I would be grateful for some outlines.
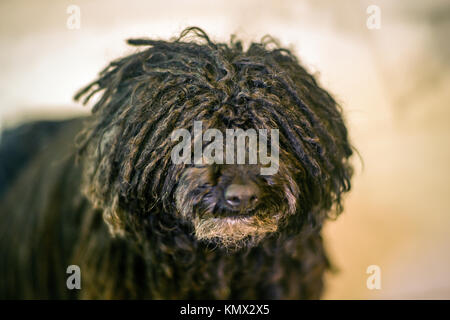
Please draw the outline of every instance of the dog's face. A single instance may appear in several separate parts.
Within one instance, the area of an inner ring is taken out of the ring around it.
[[[253,43],[247,51],[243,51],[241,43],[215,44],[203,33],[197,29],[189,29],[183,36],[193,30],[205,44],[177,41],[170,42],[146,40],[132,40],[131,44],[152,46],[146,50],[114,62],[103,71],[99,79],[81,91],[77,97],[86,95],[88,100],[94,93],[104,90],[103,95],[94,107],[92,121],[87,127],[80,141],[80,152],[86,155],[85,192],[93,204],[104,211],[104,216],[112,232],[117,234],[140,233],[146,228],[158,235],[174,230],[180,234],[184,224],[190,226],[196,239],[228,247],[240,247],[254,244],[270,234],[298,232],[305,225],[320,226],[326,213],[335,205],[339,212],[342,193],[349,190],[352,169],[348,161],[352,151],[339,107],[333,99],[298,62],[288,50],[277,48],[268,51],[265,44]],[[226,140],[217,140],[217,135],[225,135],[230,130],[252,130],[259,134],[257,147],[244,143],[245,154],[240,161],[213,161],[234,154],[234,160],[239,158],[239,149],[229,148]],[[204,152],[215,141],[214,153],[203,152],[208,161],[196,161],[196,138],[180,148],[184,162],[174,161],[173,151],[178,143],[171,138],[175,130],[182,130],[180,135],[195,136],[196,121],[204,123],[201,146]],[[262,156],[267,149],[274,159],[269,163]],[[251,161],[251,150],[256,152],[255,161]],[[277,131],[277,136],[268,135],[273,129]],[[206,139],[206,132],[210,129],[211,135]]]

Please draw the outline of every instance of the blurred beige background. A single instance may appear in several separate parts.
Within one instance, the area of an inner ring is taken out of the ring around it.
[[[450,3],[446,1],[335,1],[331,0],[223,1],[106,1],[75,0],[71,1],[2,1],[0,5],[0,122],[4,128],[29,119],[44,117],[60,118],[88,112],[88,108],[73,103],[71,99],[75,91],[95,77],[97,73],[108,61],[134,51],[125,45],[124,39],[141,36],[166,39],[177,35],[185,27],[195,25],[203,28],[216,40],[227,41],[232,32],[248,42],[269,33],[296,52],[303,62],[335,96],[344,108],[352,139],[362,156],[365,168],[354,158],[357,169],[352,193],[347,197],[345,211],[336,221],[327,223],[325,235],[328,249],[339,272],[328,275],[328,286],[325,299],[410,299],[427,298],[450,299],[450,144],[450,89]],[[366,269],[370,264],[381,267],[381,290],[368,290]],[[369,15],[366,11],[371,3],[381,8],[381,29],[370,30],[365,26]],[[78,5],[81,11],[81,29],[67,29],[68,5]]]

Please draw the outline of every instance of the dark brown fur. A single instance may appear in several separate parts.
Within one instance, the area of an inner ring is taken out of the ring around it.
[[[0,285],[0,297],[55,298],[215,298],[219,299],[236,298],[303,299],[319,298],[323,288],[323,274],[329,265],[322,243],[321,229],[330,212],[341,213],[341,195],[350,189],[351,167],[348,160],[352,153],[340,109],[334,100],[299,63],[289,50],[279,48],[272,40],[253,44],[244,52],[241,42],[233,40],[230,44],[214,43],[198,28],[189,28],[176,40],[170,42],[140,39],[130,40],[129,44],[147,46],[147,49],[113,62],[100,74],[100,78],[81,91],[76,97],[88,101],[96,92],[103,92],[89,118],[73,121],[47,142],[47,148],[34,155],[1,201],[0,230],[0,277],[7,280]],[[192,131],[193,120],[202,120],[207,128],[280,129],[280,171],[272,177],[260,177],[251,168],[234,165],[176,165],[171,162],[170,151],[174,144],[169,137],[173,129],[184,128]],[[277,229],[257,237],[250,235],[238,246],[231,248],[215,241],[198,241],[193,226],[196,218],[218,215],[221,211],[219,195],[227,181],[238,174],[257,183],[262,191],[261,203],[255,213],[258,222]],[[79,292],[69,291],[65,285],[65,268],[72,264],[79,265],[82,272],[82,288]],[[76,148],[72,143],[80,130]]]

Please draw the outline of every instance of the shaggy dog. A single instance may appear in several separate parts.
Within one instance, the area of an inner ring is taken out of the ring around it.
[[[266,38],[244,50],[241,42],[233,38],[229,44],[212,42],[199,28],[187,28],[178,39],[170,41],[135,39],[127,42],[145,49],[110,63],[100,74],[99,78],[78,93],[75,98],[86,102],[99,92],[90,117],[49,124],[35,123],[7,132],[1,150],[3,167],[8,167],[8,178],[3,178],[0,224],[0,296],[8,298],[139,298],[162,299],[194,298],[221,299],[315,299],[321,297],[324,271],[330,266],[322,242],[321,231],[324,221],[342,211],[341,196],[350,189],[352,169],[348,159],[352,154],[340,108],[335,101],[300,64],[291,51],[279,47],[273,39]],[[174,129],[185,129],[192,134],[194,121],[202,121],[204,130],[212,128],[224,133],[228,129],[279,129],[279,159],[277,172],[272,175],[261,175],[263,164],[173,163],[171,153],[177,142],[170,138]],[[81,290],[69,290],[66,285],[68,265],[78,265],[81,271]],[[23,159],[15,163],[19,151]]]

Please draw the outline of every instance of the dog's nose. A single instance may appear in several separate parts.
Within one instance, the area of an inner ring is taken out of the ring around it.
[[[248,183],[244,184],[232,184],[227,187],[225,191],[225,201],[233,210],[246,211],[250,210],[255,208],[258,201],[259,194],[259,190],[256,184],[252,183]]]

